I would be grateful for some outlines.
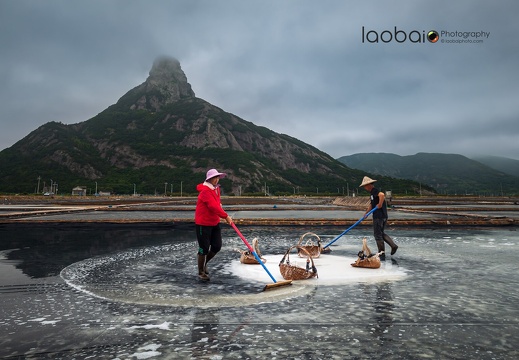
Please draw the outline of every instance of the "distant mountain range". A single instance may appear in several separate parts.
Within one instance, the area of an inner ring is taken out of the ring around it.
[[[161,57],[155,61],[145,82],[126,93],[116,103],[89,120],[71,125],[52,122],[43,125],[12,146],[0,152],[0,193],[40,193],[44,191],[68,194],[75,188],[83,189],[86,194],[102,193],[131,194],[196,194],[196,185],[204,180],[206,171],[212,167],[229,174],[221,183],[224,194],[244,195],[249,194],[263,195],[302,194],[312,195],[331,194],[344,195],[356,193],[364,175],[371,175],[364,171],[352,169],[316,148],[290,136],[276,133],[264,127],[255,125],[196,97],[178,61],[168,57]],[[421,191],[435,191],[412,180],[384,177],[382,183],[385,189],[398,193],[416,194]]]
[[[361,153],[338,158],[338,160],[349,167],[380,175],[413,180],[431,186],[440,194],[500,195],[519,195],[519,161],[500,157],[480,157],[476,159],[470,159],[462,155],[431,153],[418,153],[414,155],[404,156],[388,153]]]
[[[477,157],[473,157],[472,159],[503,173],[519,177],[519,161],[517,160],[504,157],[490,156],[479,156]]]

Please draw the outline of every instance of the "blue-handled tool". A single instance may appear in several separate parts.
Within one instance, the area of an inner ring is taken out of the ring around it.
[[[263,266],[264,269],[270,277],[274,283],[265,285],[263,292],[264,291],[273,288],[292,284],[292,280],[280,281],[276,281],[272,274],[270,272],[261,260],[260,258],[254,250],[253,248],[245,238],[233,222],[231,225],[242,240],[249,250],[254,256],[259,264]]]
[[[379,208],[375,207],[373,209],[369,211],[366,215],[361,218],[355,223],[334,239],[329,243],[322,248],[324,249],[330,246],[331,245],[341,237],[348,232],[353,228],[356,226],[371,214],[376,210]]]

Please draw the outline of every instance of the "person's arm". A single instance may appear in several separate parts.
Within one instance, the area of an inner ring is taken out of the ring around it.
[[[223,208],[222,204],[219,202],[219,198],[218,197],[214,197],[214,201],[210,201],[210,203],[209,207],[222,219],[224,219],[227,224],[232,225],[233,221],[231,217],[227,214]]]
[[[220,217],[220,218],[225,219],[226,219],[227,222],[228,215],[224,210],[218,198],[210,191],[206,191],[202,194],[202,198],[205,203],[206,203],[209,210]]]
[[[366,218],[367,215],[372,208],[371,203],[370,203],[367,210],[365,212],[363,218]]]
[[[376,204],[377,209],[381,209],[385,200],[385,195],[383,192],[379,192],[378,195],[379,201],[377,205]],[[367,210],[366,211],[364,215],[364,217],[365,219],[367,215],[372,209],[371,203],[370,203]]]
[[[383,204],[385,200],[385,194],[383,192],[379,192],[378,195],[379,201],[377,205],[377,208],[380,209],[383,207]]]

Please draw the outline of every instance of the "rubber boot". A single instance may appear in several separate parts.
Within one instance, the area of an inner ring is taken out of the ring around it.
[[[209,252],[206,258],[204,269],[204,273],[207,275],[209,275],[207,267],[207,263],[217,254],[209,250]]]
[[[204,270],[206,263],[206,255],[203,255],[197,254],[198,270],[198,275],[200,279],[205,281],[209,281],[210,279],[204,271]]]
[[[391,247],[391,255],[394,255],[396,252],[398,248],[398,244],[397,246],[393,241],[391,237],[390,237],[386,234],[384,234],[383,237],[384,237],[384,241]]]
[[[385,248],[384,241],[382,240],[376,240],[378,252],[379,254],[380,252],[379,259],[382,261],[386,260],[385,259]]]

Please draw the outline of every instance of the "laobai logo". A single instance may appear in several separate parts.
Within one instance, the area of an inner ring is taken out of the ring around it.
[[[385,30],[380,33],[374,30],[367,31],[363,25],[362,28],[362,43],[389,43],[393,42],[402,43],[406,42],[417,43],[424,43],[427,41],[431,43],[436,43],[439,39],[439,35],[437,31],[433,30],[427,32],[423,30],[422,31],[414,30],[407,32],[403,30],[399,30],[396,25],[393,30]]]

